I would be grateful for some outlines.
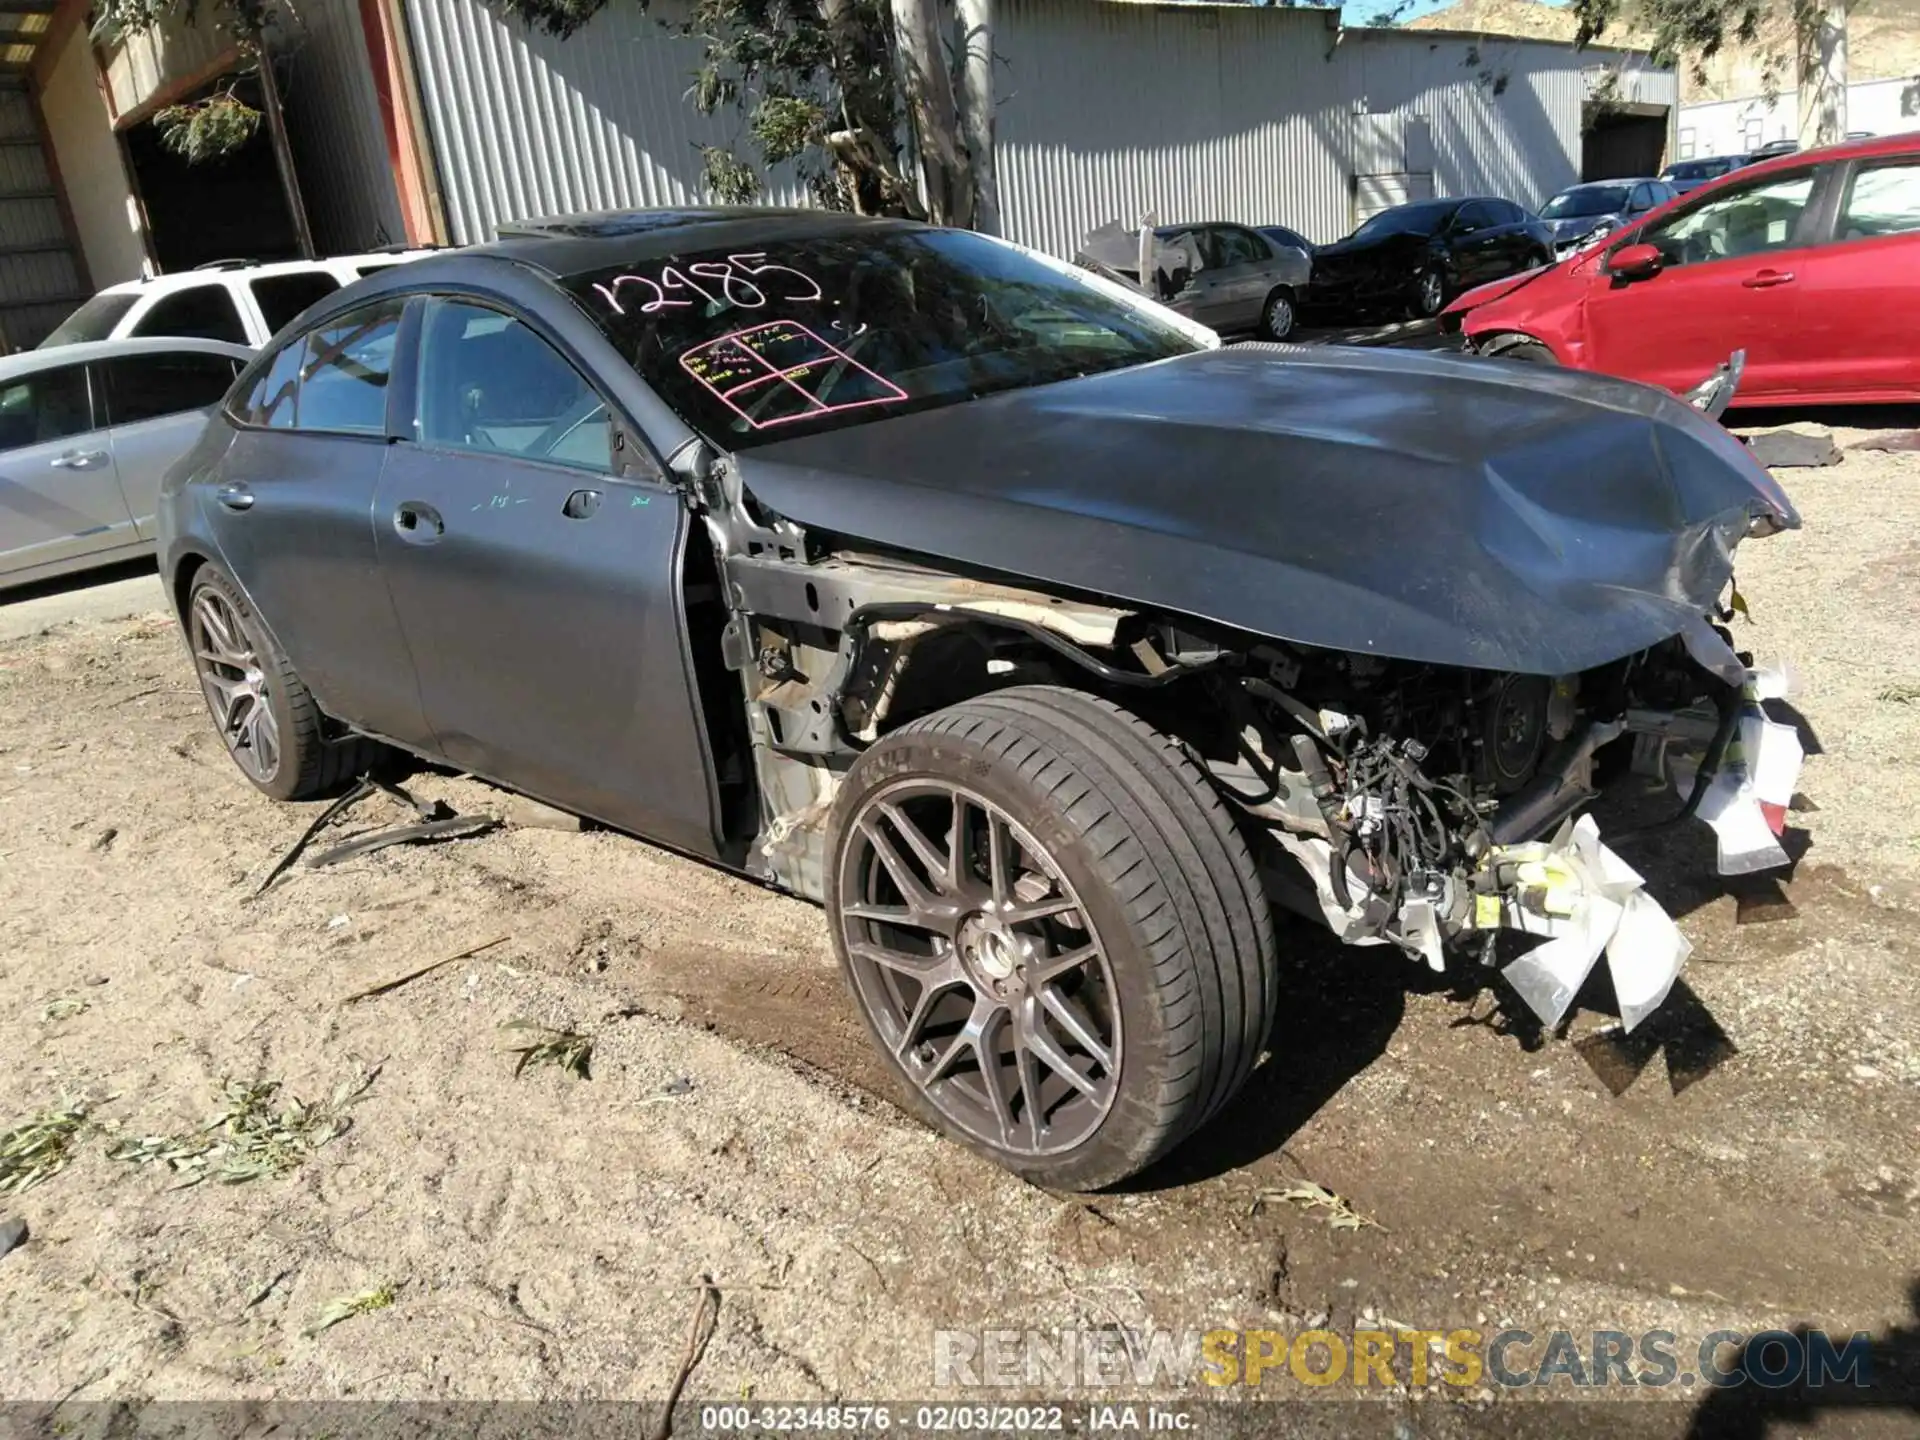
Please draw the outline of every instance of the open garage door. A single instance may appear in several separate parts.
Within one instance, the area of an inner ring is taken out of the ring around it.
[[[1615,103],[1589,104],[1583,117],[1582,180],[1591,181],[1629,177],[1657,176],[1666,165],[1671,114],[1668,105]]]

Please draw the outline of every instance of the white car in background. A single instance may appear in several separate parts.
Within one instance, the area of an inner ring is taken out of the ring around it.
[[[387,251],[317,260],[258,263],[242,260],[220,261],[188,271],[112,285],[87,300],[40,344],[40,349],[87,342],[144,337],[197,338],[258,347],[310,305],[367,274],[439,252],[429,249]]]

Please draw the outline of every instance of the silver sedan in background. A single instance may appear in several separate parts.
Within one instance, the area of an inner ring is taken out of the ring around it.
[[[1556,259],[1595,243],[1675,197],[1677,190],[1663,179],[1644,177],[1582,183],[1563,190],[1540,208],[1540,218],[1551,228]]]
[[[219,402],[253,352],[242,345],[207,340],[154,338],[74,344],[0,358],[0,589],[151,554],[155,503],[161,477],[201,436],[210,409]]]
[[[1295,327],[1300,297],[1311,279],[1312,260],[1307,251],[1246,226],[1226,223],[1163,225],[1132,229],[1117,221],[1086,234],[1081,241],[1077,262],[1142,289],[1180,313],[1225,335],[1254,334],[1269,340],[1285,340]],[[1143,244],[1152,250],[1151,274],[1143,284],[1141,269]]]

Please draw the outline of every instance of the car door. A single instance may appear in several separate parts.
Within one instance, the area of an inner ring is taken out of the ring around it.
[[[375,517],[381,568],[405,632],[438,753],[453,762],[575,811],[702,853],[714,854],[713,795],[683,634],[679,577],[688,518],[677,491],[663,481],[584,373],[529,316],[478,301],[448,297],[429,300],[419,328],[415,438],[392,446],[382,475]]]
[[[1916,317],[1920,317],[1920,154],[1856,161],[1835,184],[1839,191],[1833,230],[1827,242],[1810,249],[1796,265],[1804,318],[1800,344],[1789,358],[1787,387],[1809,395],[1864,400],[1920,398],[1920,346],[1915,343]]]
[[[139,540],[116,478],[109,437],[96,421],[91,367],[83,363],[49,366],[0,384],[0,572],[15,580],[56,573],[89,556],[131,546]]]
[[[1491,207],[1483,201],[1468,201],[1457,209],[1448,227],[1445,238],[1454,274],[1462,290],[1505,274],[1502,231],[1495,223]]]
[[[191,448],[204,429],[208,415],[230,389],[240,366],[234,359],[215,353],[184,350],[123,356],[98,363],[96,374],[104,376],[108,433],[120,488],[140,538],[152,540],[158,488],[167,469]]]
[[[1222,307],[1216,250],[1207,227],[1193,227],[1167,233],[1155,239],[1159,289],[1174,309],[1208,326],[1215,326]]]
[[[1610,256],[1629,243],[1650,243],[1662,253],[1662,269],[1647,278],[1627,279],[1595,265],[1586,310],[1586,364],[1592,368],[1681,391],[1693,386],[1740,348],[1748,356],[1739,392],[1743,400],[1792,389],[1791,365],[1804,315],[1799,278],[1808,258],[1816,211],[1812,201],[1818,176],[1811,166],[1722,188],[1627,235],[1610,248]]]
[[[1271,270],[1275,262],[1270,246],[1251,231],[1239,226],[1220,225],[1208,227],[1217,266],[1215,273],[1218,321],[1213,322],[1216,329],[1231,333],[1253,331],[1260,323],[1266,297],[1274,282]]]
[[[405,312],[405,299],[391,297],[345,313],[288,340],[256,371],[245,396],[230,411],[236,433],[207,492],[198,497],[224,557],[305,682],[329,714],[416,749],[432,747],[410,658],[378,567],[373,504],[390,439],[389,386]]]

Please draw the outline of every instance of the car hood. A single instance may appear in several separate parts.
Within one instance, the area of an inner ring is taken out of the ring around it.
[[[1780,528],[1799,525],[1788,498],[1736,441],[1664,393],[1603,377],[1410,352],[1250,345],[1192,355],[768,445],[738,457],[742,481],[759,502],[811,528],[940,561],[1321,647],[1441,664],[1555,675],[1590,669],[1697,626],[1730,577],[1732,549],[1761,516]]]
[[[1619,213],[1567,217],[1546,222],[1556,241],[1564,241],[1586,234],[1603,224],[1617,228],[1623,221],[1623,215]]]

